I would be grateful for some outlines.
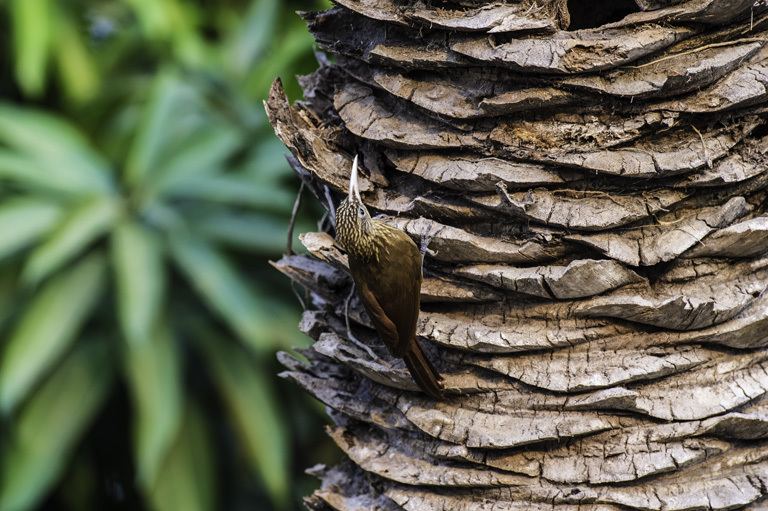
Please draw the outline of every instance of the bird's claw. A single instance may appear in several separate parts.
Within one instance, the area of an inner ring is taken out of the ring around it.
[[[429,223],[423,226],[422,227],[419,234],[420,238],[420,253],[423,261],[426,254],[428,254],[434,258],[437,252],[429,249],[428,247],[433,238],[439,234],[446,226],[442,226],[437,230],[432,233],[434,222],[429,220]]]
[[[350,303],[354,295],[356,285],[355,287],[354,282],[345,301],[345,320],[348,338],[351,342],[364,351],[370,356],[370,360],[375,361],[380,360],[371,349],[353,335],[351,328],[349,316],[349,309]]]

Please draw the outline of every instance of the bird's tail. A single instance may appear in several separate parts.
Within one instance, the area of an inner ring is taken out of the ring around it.
[[[435,399],[440,401],[445,400],[443,378],[428,358],[419,340],[415,338],[412,344],[412,348],[407,351],[403,358],[408,369],[414,380],[422,391]]]

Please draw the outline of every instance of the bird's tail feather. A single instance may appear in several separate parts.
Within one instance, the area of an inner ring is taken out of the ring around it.
[[[424,351],[418,339],[413,339],[412,348],[408,350],[403,358],[408,369],[414,380],[422,391],[434,398],[441,401],[445,399],[443,382],[443,378],[431,362]]]

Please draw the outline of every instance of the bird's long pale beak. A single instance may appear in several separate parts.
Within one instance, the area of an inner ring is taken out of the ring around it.
[[[360,195],[358,181],[358,155],[356,155],[354,159],[350,178],[349,191],[349,195],[348,197],[350,202],[356,198],[362,205],[362,200]]]

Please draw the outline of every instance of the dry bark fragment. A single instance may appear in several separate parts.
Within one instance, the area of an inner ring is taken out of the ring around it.
[[[743,17],[748,17],[750,10],[757,5],[751,0],[730,0],[726,1],[710,0],[692,0],[684,2],[674,2],[676,5],[660,9],[630,14],[620,21],[606,26],[611,27],[622,27],[636,24],[660,22],[690,22],[717,25],[728,23]]]
[[[627,438],[626,432],[610,431],[591,437],[575,440],[571,446],[542,452],[529,452],[508,457],[500,461],[492,452],[487,463],[491,466],[511,466],[525,462],[530,463],[534,460],[541,477],[551,482],[574,484],[586,483],[598,484],[629,482],[653,475],[682,469],[687,466],[698,463],[715,454],[719,454],[727,450],[730,446],[727,442],[711,439],[688,439],[664,442],[652,442],[642,438]]]
[[[644,112],[631,117],[605,113],[578,115],[561,113],[530,119],[522,119],[518,121],[495,120],[490,133],[490,139],[511,154],[518,152],[523,156],[531,154],[532,159],[538,154],[554,151],[558,154],[583,151],[596,148],[608,148],[625,144],[673,124],[674,118],[657,112]]]
[[[362,71],[360,65],[353,67],[348,65],[347,70],[358,79],[368,84],[377,86],[398,97],[412,102],[425,110],[460,119],[472,119],[540,109],[551,109],[556,106],[572,104],[580,99],[580,95],[551,87],[533,88],[526,88],[511,80],[498,79],[482,89],[477,89],[478,80],[483,80],[483,74],[467,72],[450,78],[444,78],[421,74],[411,75],[389,69],[381,69]]]
[[[516,264],[520,263],[527,264],[559,258],[565,254],[565,247],[561,244],[548,240],[543,236],[528,236],[521,240],[505,240],[500,237],[480,236],[461,229],[422,218],[413,219],[389,217],[383,219],[409,234],[419,243],[420,237],[429,234],[434,236],[429,245],[431,251],[428,255],[436,260],[447,262],[495,262]]]
[[[585,98],[581,95],[553,87],[539,87],[501,92],[481,99],[478,106],[483,116],[501,116],[530,110],[547,109],[571,106],[579,103]]]
[[[402,5],[387,0],[371,0],[359,1],[343,0],[336,3],[372,19],[405,25],[410,21],[425,25],[432,29],[439,29],[463,31],[477,31],[494,33],[504,32],[543,30],[552,31],[556,28],[554,22],[548,15],[548,11],[543,9],[534,9],[526,2],[513,4],[495,3],[488,3],[480,7],[464,9],[446,9],[434,10],[420,1]]]
[[[724,356],[716,358],[703,365],[679,374],[674,374],[661,381],[653,381],[629,389],[615,387],[571,398],[565,406],[565,410],[625,410],[664,420],[688,420],[703,419],[732,410],[764,395],[768,389],[765,355],[741,354],[737,356]]]
[[[459,267],[453,272],[457,275],[479,281],[502,289],[544,298],[563,299],[576,298],[596,295],[626,285],[644,281],[639,275],[613,260],[575,260],[564,266],[544,266],[521,268],[499,265],[475,265]]]
[[[589,93],[564,90],[549,86],[533,87],[512,73],[496,69],[492,70],[469,68],[451,76],[441,76],[414,70],[409,71],[367,66],[354,59],[347,58],[343,61],[345,71],[364,83],[383,89],[395,96],[413,103],[426,110],[458,119],[474,119],[540,110],[551,111],[557,107],[575,106],[593,97]]]
[[[535,488],[528,487],[520,488],[505,487],[484,489],[471,492],[455,490],[425,489],[395,484],[385,493],[407,511],[441,511],[446,509],[440,505],[448,498],[456,511],[518,511],[522,510],[575,511],[586,509],[602,511],[615,511],[619,508],[607,506],[599,506],[594,504],[597,495],[592,491],[586,492],[581,488],[577,489],[569,488],[559,491],[550,485],[541,485]],[[571,496],[570,502],[564,502],[562,498],[555,500],[562,492]]]
[[[555,31],[555,22],[547,16],[547,11],[540,9],[534,9],[535,5],[525,2],[510,4],[499,2],[490,2],[478,8],[462,10],[441,9],[437,10],[426,7],[422,1],[418,1],[404,11],[406,17],[419,22],[431,28],[461,31],[477,31],[493,33],[524,31]]]
[[[317,352],[329,358],[336,360],[369,379],[387,387],[412,392],[421,392],[400,359],[393,358],[390,354],[376,345],[378,337],[365,343],[359,341],[351,342],[337,332],[326,332],[321,334],[314,347]],[[468,394],[484,391],[508,390],[515,385],[510,380],[491,373],[481,375],[464,370],[455,371],[455,367],[447,363],[447,359],[426,346],[430,359],[435,361],[442,360],[444,363],[434,362],[444,379],[444,385],[450,394]],[[360,330],[356,330],[355,335],[362,337]],[[375,335],[372,331],[371,336]]]
[[[608,316],[674,330],[692,330],[707,327],[732,319],[747,308],[763,292],[768,274],[768,259],[733,264],[729,271],[724,271],[691,279],[672,282],[658,281],[648,286],[628,286],[602,296],[587,299],[573,304],[574,314],[592,316]]]
[[[727,464],[715,457],[699,465],[693,470],[663,475],[654,481],[626,488],[603,487],[596,501],[622,505],[637,509],[651,509],[681,511],[703,509],[720,510],[737,509],[758,499],[762,494],[761,487],[765,486],[768,463],[763,461],[750,465],[745,464],[725,468],[721,467]],[[719,477],[709,477],[713,470],[717,470]]]
[[[390,108],[372,94],[371,89],[358,83],[349,83],[340,88],[335,98],[335,105],[347,128],[353,133],[361,137],[383,143],[391,147],[423,149],[473,147],[480,147],[487,136],[480,132],[463,133],[458,131],[447,131],[446,127],[435,121],[417,117],[412,113],[401,111],[398,116],[394,116]]]
[[[335,315],[328,313],[318,314],[306,311],[300,324],[302,331],[316,341],[312,349],[325,360],[334,360],[379,383],[398,389],[413,390],[417,389],[400,359],[393,357],[381,342],[357,300],[353,300],[353,305],[347,310],[335,311]],[[426,344],[422,344],[443,375],[446,389],[463,393],[472,393],[484,390],[508,389],[514,386],[510,380],[489,372],[482,376],[468,370],[456,370],[452,363],[453,357],[445,356]],[[353,326],[350,331],[346,326],[345,319],[348,313],[349,320],[367,327],[363,329]]]
[[[677,128],[661,136],[654,137],[626,148],[596,150],[561,154],[553,151],[535,159],[538,161],[575,166],[605,174],[637,178],[647,178],[676,175],[693,171],[712,164],[723,157],[747,135],[763,121],[753,118],[749,118],[721,128],[694,130],[691,126]]]
[[[468,457],[476,462],[512,472],[522,472],[531,476],[551,474],[547,479],[573,483],[605,484],[631,481],[637,478],[670,471],[678,462],[681,466],[695,464],[716,454],[724,452],[730,447],[730,443],[710,438],[695,439],[694,436],[704,433],[708,429],[702,425],[716,417],[702,422],[696,421],[666,424],[636,419],[626,419],[621,427],[589,436],[571,440],[562,445],[546,446],[522,451],[493,451],[486,453],[471,450]]]
[[[387,0],[338,0],[337,4],[366,17],[377,20],[408,26],[408,22],[403,17],[398,6],[391,1]]]
[[[568,313],[563,313],[561,318],[547,318],[521,308],[515,311],[510,307],[501,309],[497,307],[495,311],[467,310],[450,313],[422,312],[419,319],[418,334],[447,347],[483,353],[514,353],[573,345],[626,332],[630,328],[618,325],[610,320],[597,318],[568,318]]]
[[[501,183],[496,186],[505,210],[522,218],[543,223],[547,225],[579,230],[606,230],[650,217],[666,210],[691,195],[688,191],[663,189],[645,191],[629,194],[611,191],[600,191],[594,192],[563,189],[549,190],[541,188],[533,189],[523,192],[509,193],[505,184]]]
[[[713,327],[696,332],[687,332],[681,333],[681,340],[687,340],[691,338],[695,338],[694,342],[710,343],[740,349],[747,349],[762,348],[768,345],[768,297],[763,290],[753,302],[741,313],[731,320]]]
[[[364,472],[351,462],[346,462],[330,469],[321,465],[311,469],[307,472],[323,480],[322,488],[314,493],[315,499],[337,511],[359,511],[363,508],[378,511],[402,511],[402,508],[393,501],[375,489]],[[328,508],[314,507],[313,511],[327,511]],[[312,502],[316,506],[323,504]]]
[[[397,482],[413,485],[426,485],[481,488],[488,486],[503,486],[524,484],[527,478],[499,471],[486,469],[472,465],[444,462],[438,464],[431,460],[422,458],[427,449],[427,443],[415,437],[406,439],[391,437],[374,429],[348,427],[330,429],[329,434],[334,441],[358,466],[367,471]]]
[[[640,390],[635,406],[652,416],[667,420],[686,420],[707,418],[741,406],[765,394],[768,390],[768,364],[765,360],[765,355],[754,356],[749,354],[743,354],[733,358],[734,368],[723,363],[710,367],[703,366],[681,374],[670,376],[663,386],[653,384]]]
[[[311,290],[318,290],[327,295],[339,292],[349,286],[350,279],[345,273],[323,261],[304,255],[295,255],[291,256],[283,256],[278,262],[271,262],[272,266],[289,277],[294,281]]]
[[[540,411],[521,411],[509,414],[478,412],[451,405],[435,409],[414,405],[405,410],[401,410],[409,420],[421,430],[431,436],[453,443],[459,443],[471,448],[496,449],[513,447],[583,435],[611,429],[615,425],[608,417],[597,414],[570,412]]]
[[[308,22],[308,28],[321,47],[327,50],[374,64],[381,64],[409,69],[416,68],[439,68],[471,65],[471,61],[450,50],[446,43],[446,34],[429,31],[419,31],[395,24],[383,24],[343,8],[334,8],[323,12],[301,13]]]
[[[650,25],[646,25],[630,29],[608,29],[600,28],[570,32],[557,32],[551,36],[525,39],[513,39],[509,41],[495,44],[487,37],[477,38],[451,44],[451,49],[478,61],[506,67],[523,72],[557,73],[559,74],[593,72],[617,67],[669,46],[676,42],[695,34],[691,29],[680,27],[665,27]]]
[[[290,105],[279,78],[273,84],[264,107],[277,135],[304,167],[312,171],[315,176],[338,190],[345,191],[348,187],[349,178],[347,169],[351,168],[352,159],[328,143],[335,138],[338,128],[332,127],[319,127],[307,113]],[[371,188],[366,182],[360,182],[360,192],[366,192]]]
[[[712,356],[711,350],[691,346],[665,347],[652,346],[643,350],[635,346],[622,347],[622,343],[626,344],[638,334],[631,334],[597,347],[592,343],[559,350],[546,354],[524,354],[513,357],[495,356],[491,358],[475,356],[465,358],[468,363],[496,371],[535,387],[558,392],[581,392],[629,383],[663,378],[669,375],[686,371],[710,360]]]
[[[489,289],[487,287],[465,282],[438,276],[432,276],[423,280],[420,294],[421,298],[421,303],[470,303],[497,302],[503,300],[503,294]]]
[[[698,113],[709,113],[746,107],[752,105],[763,103],[768,96],[768,62],[764,59],[768,58],[768,49],[763,49],[758,56],[762,58],[760,61],[746,64],[737,69],[715,84],[695,94],[684,101],[676,99],[672,99],[654,106],[657,108],[672,111]]]
[[[635,2],[642,11],[648,11],[660,9],[674,5],[679,4],[687,0],[635,0]]]
[[[676,186],[684,187],[688,186],[695,187],[701,186],[710,187],[742,182],[759,175],[763,173],[766,166],[766,154],[768,150],[768,137],[763,137],[757,140],[750,140],[746,143],[738,146],[738,150],[718,161],[711,168],[707,167],[697,172],[684,177]]]
[[[717,229],[727,226],[747,213],[747,204],[743,197],[734,197],[722,206],[689,209],[684,208],[658,216],[658,225],[654,225],[618,230],[609,233],[581,234],[569,235],[566,239],[585,244],[614,259],[633,266],[648,266],[672,260],[700,242],[704,237]]]
[[[579,504],[560,504],[549,501],[531,501],[526,495],[508,488],[469,493],[465,492],[460,493],[406,486],[402,485],[397,485],[386,491],[386,495],[399,504],[405,511],[445,511],[444,503],[449,499],[452,511],[587,511],[620,511],[621,507],[603,504],[588,504],[583,506]]]
[[[398,170],[414,175],[449,188],[461,191],[495,191],[497,183],[502,182],[511,188],[541,185],[555,185],[577,180],[580,176],[579,172],[569,169],[561,169],[551,168],[544,165],[514,162],[498,158],[456,154],[448,155],[441,152],[417,152],[386,150],[385,154]]]
[[[366,56],[369,62],[386,66],[401,67],[405,69],[446,68],[466,67],[472,65],[470,60],[450,50],[444,43],[434,41],[427,45],[415,43],[383,43],[375,45]]]
[[[768,216],[760,216],[755,218],[749,219],[718,230],[706,237],[702,243],[693,247],[685,253],[682,257],[720,257],[743,258],[756,256],[768,249]]]
[[[382,220],[403,230],[412,236],[419,245],[423,236],[433,235],[428,255],[436,260],[453,262],[457,261],[468,262],[489,260],[516,263],[528,263],[559,257],[563,253],[555,247],[550,248],[536,240],[528,240],[517,243],[478,236],[456,228],[423,219],[412,220],[387,217],[381,217]],[[348,272],[347,259],[332,237],[325,233],[304,233],[300,237],[303,244],[313,255],[340,270]],[[435,275],[436,282],[432,283],[432,291],[439,289],[440,284],[449,280],[445,275]],[[459,286],[454,289],[482,292],[474,286],[462,286],[454,281],[449,284]],[[497,296],[490,289],[484,292]]]
[[[289,371],[283,372],[280,376],[292,381],[303,388],[321,402],[335,410],[350,418],[391,429],[399,429],[416,432],[417,428],[405,418],[399,410],[378,399],[372,399],[367,385],[361,377],[353,375],[352,371],[343,366],[339,365],[342,370],[334,369],[330,371],[326,358],[313,350],[305,350],[311,361],[311,366],[300,365]],[[290,360],[290,355],[282,354],[281,361]]]
[[[617,69],[606,74],[579,76],[563,80],[563,85],[591,91],[636,99],[677,95],[707,86],[729,73],[746,59],[755,54],[764,44],[755,41],[742,44],[735,44],[731,46],[706,48],[691,53],[685,52],[669,55],[661,54],[652,61],[635,66],[628,66]]]
[[[715,417],[702,421],[702,429],[704,434],[728,438],[750,440],[765,439],[768,435],[768,419],[763,406],[761,411],[742,413],[735,412],[720,416]]]

